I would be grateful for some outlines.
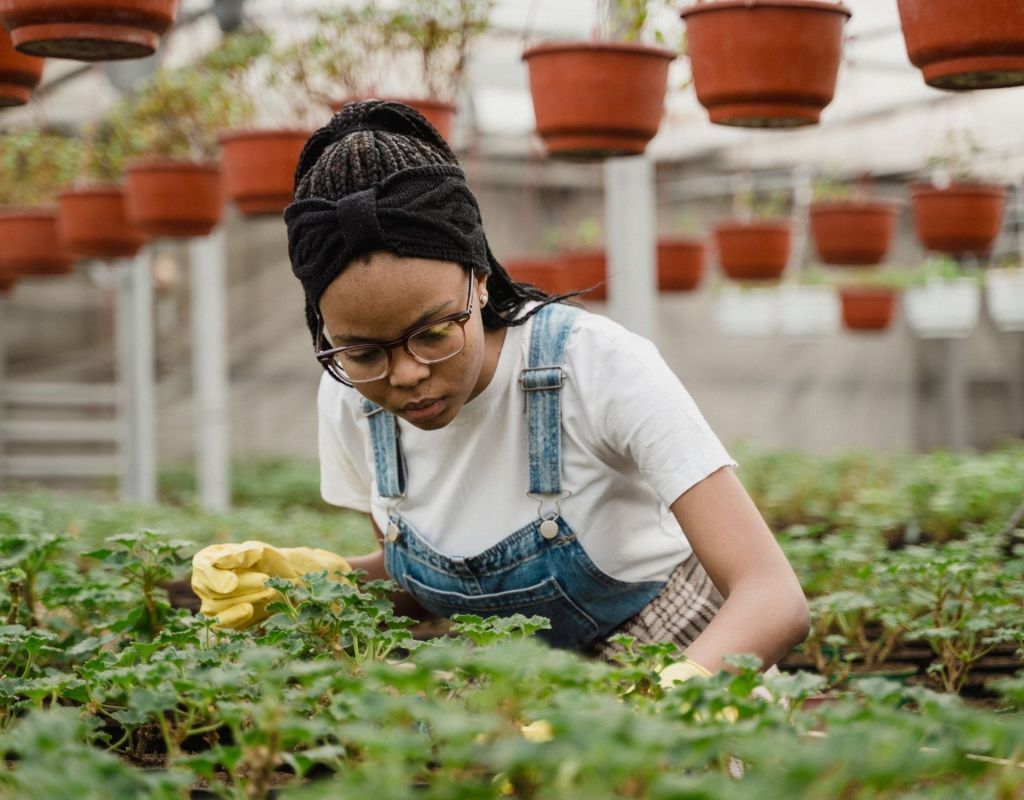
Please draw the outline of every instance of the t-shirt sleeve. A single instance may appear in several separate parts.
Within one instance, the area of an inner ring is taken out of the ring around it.
[[[344,393],[348,389],[324,374],[318,392],[318,443],[320,467],[320,485],[322,498],[330,504],[367,512],[371,511],[371,498],[372,476],[364,456],[367,445],[367,435],[361,431],[352,403],[345,401]]]
[[[570,340],[569,349],[570,382],[576,386],[581,404],[587,411],[597,451],[614,464],[632,464],[668,507],[691,487],[722,467],[737,465],[701,413],[692,397],[664,360],[654,344],[609,320],[598,317],[579,325]]]

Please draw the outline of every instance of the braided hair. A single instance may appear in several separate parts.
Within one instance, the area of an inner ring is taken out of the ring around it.
[[[443,138],[425,118],[411,107],[394,101],[366,100],[347,104],[330,121],[311,136],[300,155],[295,175],[295,200],[318,198],[334,201],[350,194],[364,190],[401,170],[430,165],[458,165],[458,159]],[[491,329],[521,325],[544,305],[576,296],[579,292],[551,295],[532,285],[514,281],[489,251],[490,272],[487,277],[488,304],[481,309],[484,326]],[[523,314],[524,305],[536,301],[535,307]]]

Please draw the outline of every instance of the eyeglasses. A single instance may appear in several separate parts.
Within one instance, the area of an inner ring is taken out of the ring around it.
[[[392,368],[392,350],[400,346],[415,360],[424,364],[436,364],[457,356],[465,347],[465,326],[472,315],[473,273],[471,269],[465,310],[440,318],[414,330],[402,337],[390,342],[353,345],[324,349],[325,339],[323,320],[317,310],[316,357],[331,377],[347,386],[384,379]]]

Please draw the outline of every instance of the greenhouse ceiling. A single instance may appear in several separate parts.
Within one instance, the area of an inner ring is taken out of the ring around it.
[[[929,158],[945,149],[950,136],[973,139],[976,144],[975,171],[1018,182],[1024,172],[1024,145],[1019,134],[1024,87],[953,94],[928,87],[908,60],[901,33],[895,0],[845,0],[853,15],[846,27],[845,54],[834,99],[817,126],[785,131],[749,130],[712,125],[688,81],[688,65],[684,57],[673,63],[664,121],[648,152],[655,160],[714,163],[716,168],[736,171],[802,167],[817,172],[903,174],[924,170]],[[493,31],[476,46],[459,110],[457,135],[472,140],[483,156],[511,159],[537,157],[543,152],[533,132],[533,112],[522,55],[523,46],[552,38],[588,38],[601,28],[605,3],[600,0],[497,0],[492,16]],[[5,112],[0,118],[1,126],[37,122],[74,126],[103,110],[126,88],[151,65],[144,61],[88,65],[70,61],[48,61],[39,100],[26,108]],[[186,62],[213,46],[221,34],[208,0],[183,0],[178,13],[179,26],[168,36],[159,57],[167,67]],[[318,0],[245,0],[248,18],[291,39],[308,29],[310,11],[342,5]],[[670,33],[683,30],[674,12],[665,9],[655,21]]]

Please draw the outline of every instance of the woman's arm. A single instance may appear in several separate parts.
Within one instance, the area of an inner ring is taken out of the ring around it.
[[[375,552],[367,555],[345,558],[352,568],[366,573],[366,580],[389,580],[390,578],[386,570],[383,547],[383,534],[370,516],[370,521],[375,535],[380,546]],[[408,593],[400,590],[393,593],[390,598],[394,605],[395,615],[406,616],[422,621],[430,620],[434,616],[420,606]]]
[[[760,656],[766,667],[774,664],[805,638],[809,629],[809,612],[807,602],[796,576],[769,528],[732,468],[723,467],[689,489],[672,504],[671,509],[690,542],[697,557],[725,599],[725,603],[708,626],[686,650],[686,655],[712,671],[725,667],[723,657],[730,654],[751,653]]]

